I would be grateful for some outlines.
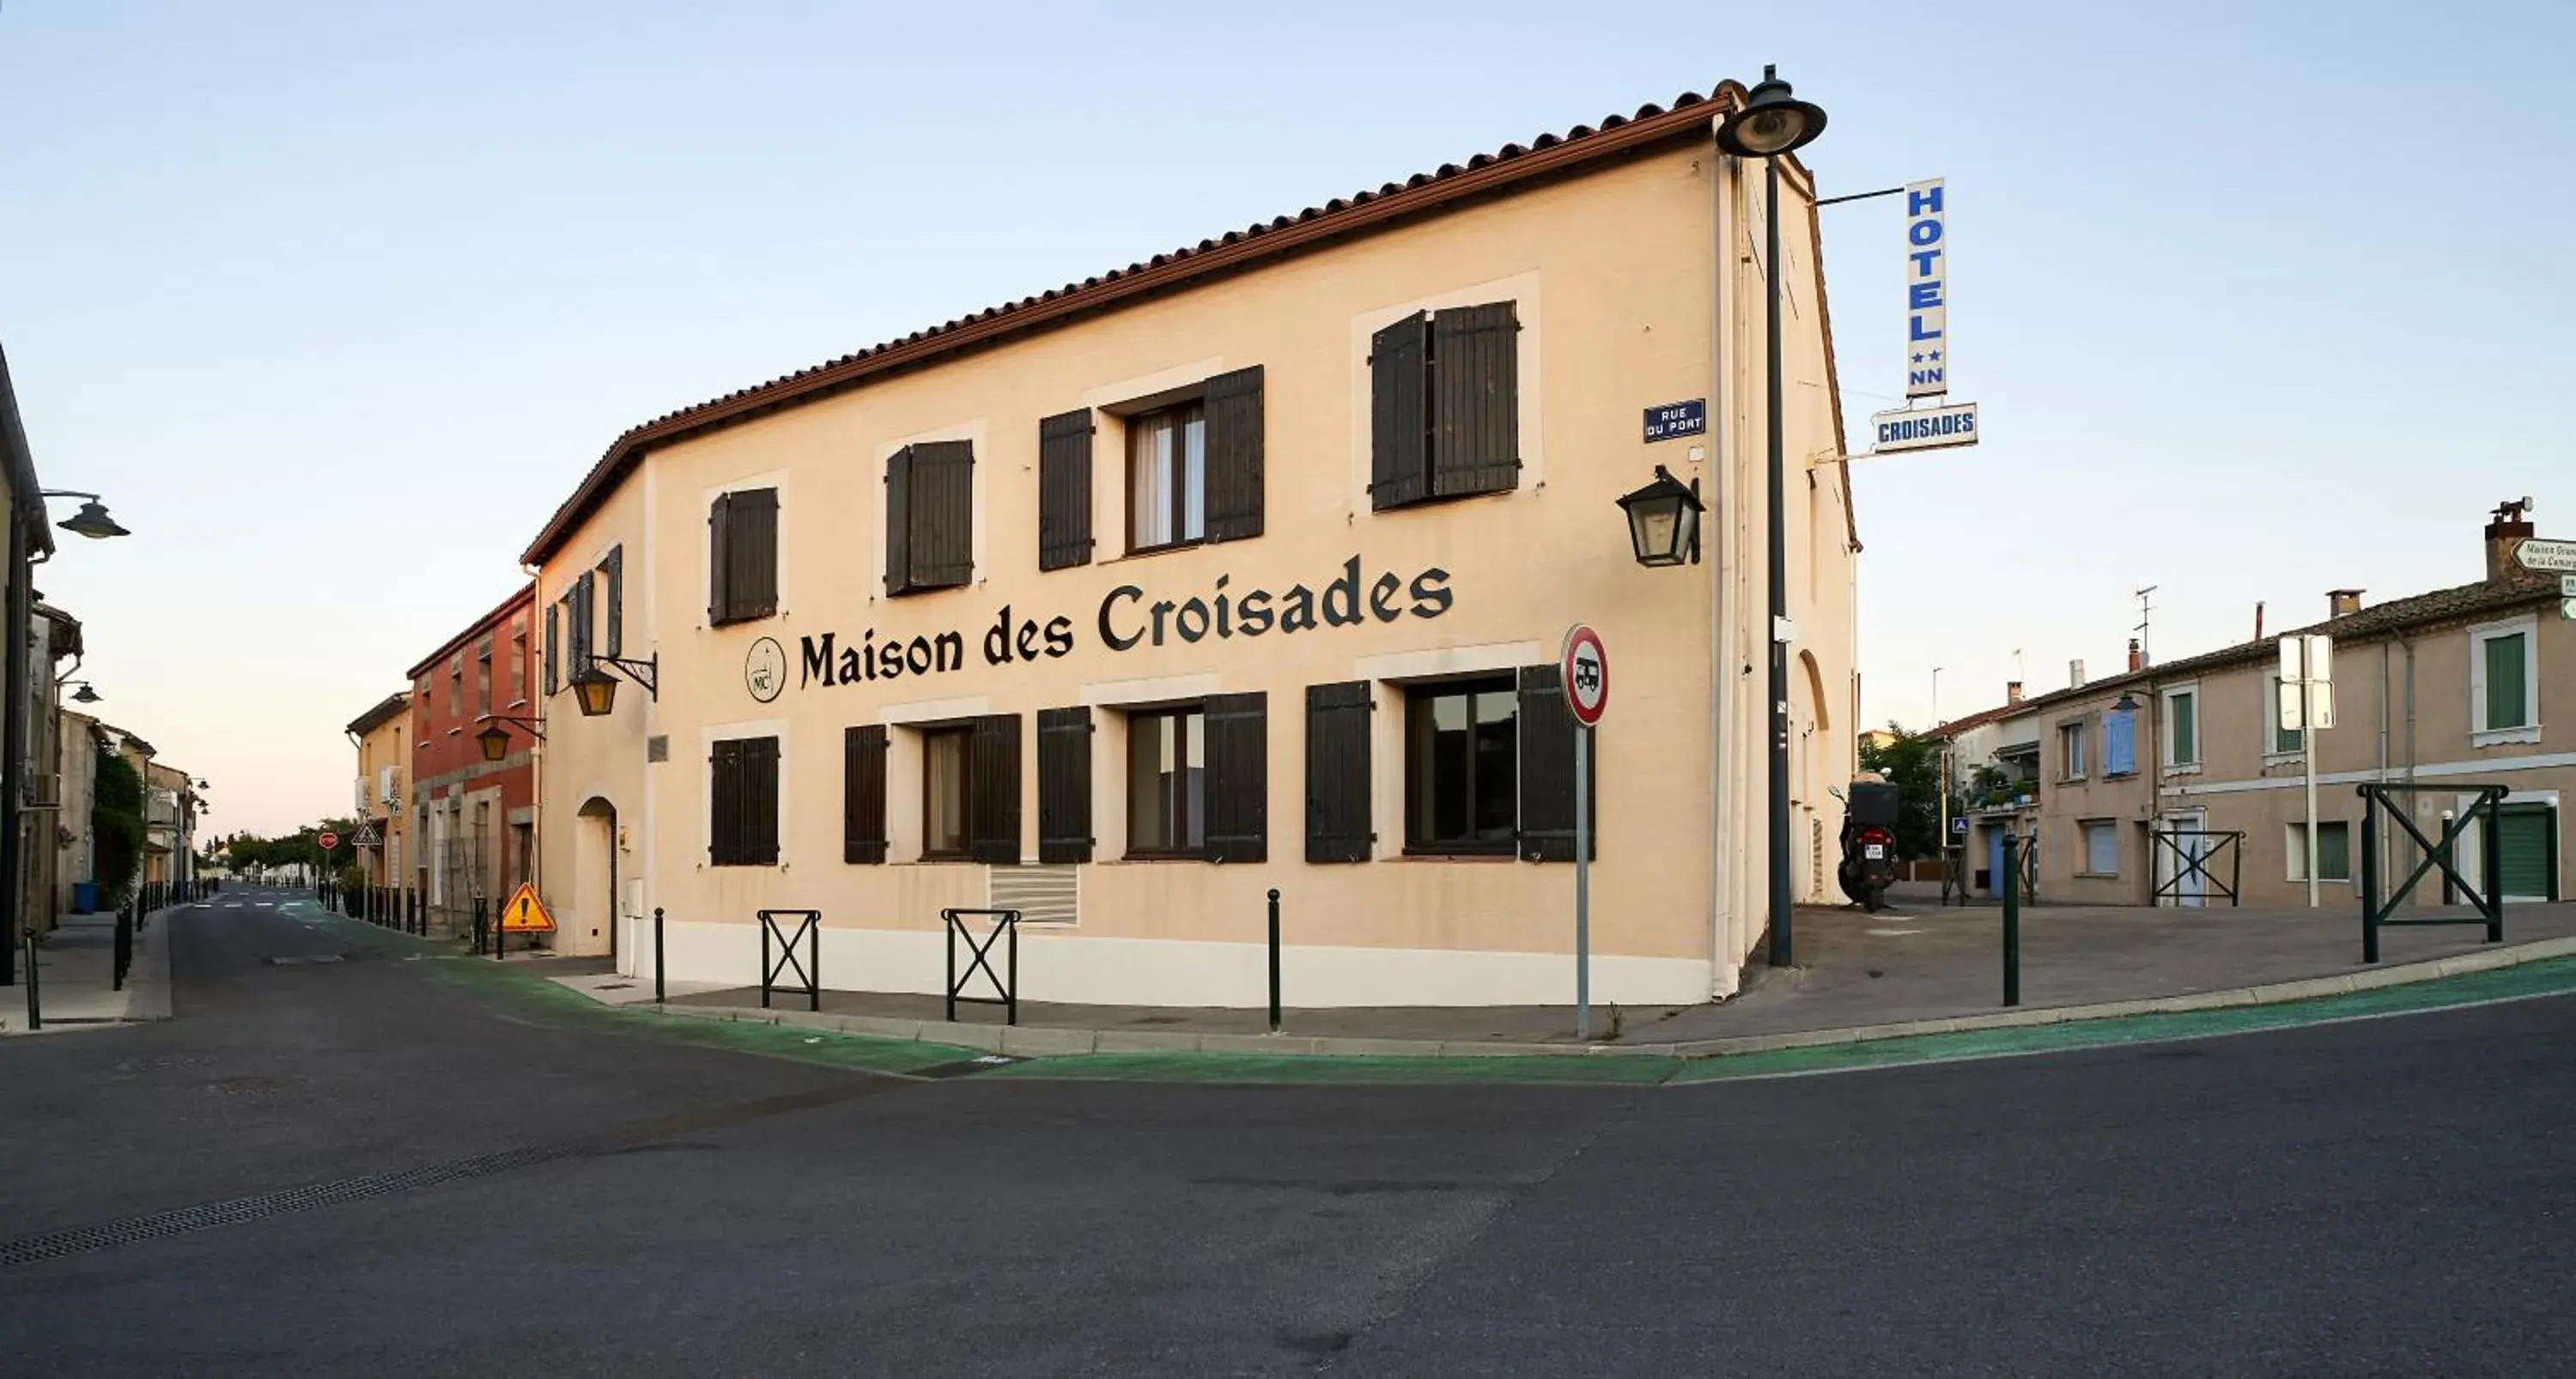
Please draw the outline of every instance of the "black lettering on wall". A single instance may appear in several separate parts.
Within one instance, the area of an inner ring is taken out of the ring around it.
[[[1113,609],[1122,600],[1133,602],[1142,600],[1143,591],[1134,585],[1122,585],[1104,598],[1098,617],[1099,630],[1103,643],[1112,649],[1122,651],[1133,648],[1143,636],[1141,628],[1137,633],[1122,637],[1113,629],[1111,619]]]
[[[835,634],[827,632],[818,637],[808,635],[800,638],[801,665],[799,686],[803,686],[817,680],[826,685],[834,684],[835,662]]]

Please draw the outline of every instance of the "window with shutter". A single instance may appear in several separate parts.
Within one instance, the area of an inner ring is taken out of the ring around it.
[[[1039,809],[1039,862],[1047,864],[1082,863],[1092,861],[1092,752],[1094,725],[1089,707],[1041,709],[1037,716],[1037,762]]]
[[[972,577],[972,449],[970,441],[918,442],[889,456],[887,472],[887,587],[891,595],[968,585]]]
[[[1258,862],[1266,859],[1267,767],[1266,696],[1264,692],[1209,695],[1203,709],[1206,738],[1204,799],[1207,857],[1221,862]]]
[[[844,836],[844,861],[849,864],[883,864],[887,859],[886,767],[888,748],[888,731],[881,725],[858,725],[845,729]]]
[[[777,611],[777,491],[773,488],[740,490],[717,496],[710,508],[710,625],[722,625],[768,617]]]
[[[970,584],[973,574],[972,535],[973,524],[972,445],[965,441],[926,442],[913,447],[911,518],[912,585],[915,590],[958,587]]]
[[[560,654],[558,605],[550,602],[545,609],[543,682],[545,694],[550,697],[559,691],[559,658]]]
[[[594,594],[595,585],[593,572],[585,572],[574,581],[567,600],[567,613],[569,625],[569,664],[571,677],[578,680],[591,665]]]
[[[612,546],[599,568],[604,577],[605,593],[604,630],[604,655],[611,657],[622,656],[622,619],[623,605],[622,546]]]
[[[779,743],[775,737],[743,739],[743,776],[742,803],[744,862],[749,865],[776,865],[779,847],[778,829]]]
[[[971,840],[971,800],[974,782],[971,766],[973,734],[970,727],[958,726],[923,730],[923,836],[922,854],[923,860],[966,860]]]
[[[971,835],[968,852],[972,860],[995,865],[1017,865],[1022,859],[1022,829],[1020,775],[1021,718],[1015,714],[978,717],[972,722],[968,764],[972,782],[967,796]]]
[[[1127,717],[1128,765],[1127,792],[1128,855],[1132,857],[1198,857],[1206,852],[1206,731],[1204,710],[1194,706],[1131,712]]]
[[[1510,490],[1516,486],[1519,467],[1517,439],[1517,322],[1513,302],[1441,310],[1432,316],[1430,373],[1433,397],[1431,444],[1431,491],[1435,497],[1454,497]]]
[[[1372,697],[1370,681],[1355,681],[1309,686],[1306,693],[1306,859],[1311,863],[1363,862],[1371,859],[1375,838],[1371,815],[1370,740]]]
[[[1210,542],[1248,539],[1263,534],[1265,481],[1264,370],[1257,365],[1209,378],[1205,393],[1206,443],[1205,534]]]
[[[709,537],[709,588],[708,621],[710,626],[722,625],[730,621],[730,516],[732,499],[730,494],[720,494],[711,503],[708,517]]]
[[[1204,404],[1193,401],[1129,415],[1125,420],[1128,490],[1128,550],[1137,553],[1195,544],[1206,538],[1207,472],[1207,424]]]
[[[1092,517],[1092,453],[1095,428],[1089,408],[1045,418],[1040,423],[1040,465],[1039,566],[1043,571],[1089,564],[1093,554]]]
[[[2124,776],[2135,772],[2134,746],[2134,713],[2129,711],[2113,711],[2104,716],[2104,769],[2106,776]]]
[[[777,552],[778,497],[775,488],[740,490],[732,494],[730,554],[732,562],[732,621],[743,621],[770,617],[776,612],[778,579]]]
[[[1380,510],[1414,504],[1429,496],[1429,319],[1417,312],[1372,334],[1369,364],[1371,372],[1372,508]]]
[[[1519,853],[1525,859],[1543,862],[1571,862],[1575,856],[1574,734],[1580,729],[1565,701],[1557,665],[1522,667],[1517,678],[1519,705],[1518,764],[1520,792]],[[1601,756],[1594,752],[1585,797],[1591,822],[1591,857],[1598,860],[1602,821],[1597,805]]]
[[[1515,302],[1507,301],[1414,314],[1372,335],[1372,505],[1379,510],[1434,499],[1507,491],[1517,486],[1519,468],[1517,376],[1518,324]]]

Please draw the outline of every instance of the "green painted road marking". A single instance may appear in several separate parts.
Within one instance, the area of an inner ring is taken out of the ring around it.
[[[1623,1054],[1432,1057],[1168,1052],[1074,1054],[1020,1059],[966,1074],[976,1080],[1148,1081],[1211,1084],[1684,1084],[1829,1073],[2217,1037],[2576,993],[2576,955],[2451,977],[2300,1001],[1968,1031],[1690,1059]],[[312,907],[362,947],[423,957],[432,976],[518,1001],[562,1022],[602,1022],[626,1032],[898,1076],[975,1060],[984,1051],[784,1024],[666,1016],[646,1007],[613,1007],[552,981],[533,963],[516,966],[458,953],[454,941],[409,937]]]
[[[1009,1064],[978,1074],[978,1079],[1056,1079],[1217,1083],[1526,1083],[1535,1084],[1600,1083],[1632,1085],[1661,1083],[1673,1076],[1680,1062],[1670,1058],[1580,1054],[1479,1057],[1367,1056],[1158,1052],[1057,1055]]]
[[[748,1020],[722,1020],[664,1016],[648,1007],[612,1007],[551,980],[536,960],[516,965],[457,951],[455,940],[409,936],[317,908],[317,917],[335,921],[334,933],[370,951],[418,958],[431,978],[511,1001],[555,1023],[587,1025],[707,1047],[724,1048],[840,1068],[901,1076],[976,1058],[981,1051],[945,1044],[891,1039]]]

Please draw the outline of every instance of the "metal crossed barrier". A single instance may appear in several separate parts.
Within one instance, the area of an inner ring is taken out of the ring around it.
[[[2498,785],[2459,784],[2365,783],[2356,789],[2365,803],[2362,830],[2363,876],[2361,891],[2364,962],[2379,962],[2379,930],[2384,927],[2484,923],[2490,944],[2503,940],[2499,806],[2511,789]],[[2476,918],[2423,917],[2395,918],[2397,910],[2427,874],[2438,868],[2448,888],[2457,890],[2476,911]],[[2384,897],[2379,852],[2379,818],[2384,813],[2424,854],[2397,889]],[[2422,794],[2455,795],[2474,792],[2474,800],[2443,828],[2438,840],[2428,839],[2400,802]],[[2480,883],[2473,886],[2456,864],[2455,845],[2473,821],[2484,820],[2479,839]]]
[[[1017,928],[1022,912],[1016,909],[947,908],[940,912],[946,927],[946,1021],[955,1022],[958,1003],[997,1005],[1004,1009],[1006,1025],[1017,1025]],[[990,996],[973,996],[961,994],[979,970],[996,992]],[[1005,969],[997,973],[990,964],[990,953],[997,941],[1005,941]],[[979,942],[965,921],[970,918],[993,920],[993,926]],[[958,966],[958,943],[964,941],[969,955],[967,968],[961,973]]]
[[[757,912],[760,928],[762,981],[760,990],[762,1008],[769,1008],[773,990],[804,994],[810,1011],[819,1011],[819,932],[821,913],[817,910],[762,910]],[[792,970],[800,980],[799,986],[786,986],[777,979]],[[798,922],[793,933],[779,926],[781,918],[795,918]],[[777,961],[772,964],[772,939],[777,940]],[[800,943],[805,944],[806,954],[801,960],[796,951]]]
[[[2232,907],[2240,904],[2243,830],[2171,829],[2151,832],[2160,861],[2170,855],[2172,874],[2156,885],[2150,902],[2157,905],[2169,899],[2178,906],[2183,902],[2182,886],[2186,880],[2197,877],[2205,887],[2194,895],[2205,901],[2212,888]],[[2212,869],[2222,852],[2227,857],[2228,879],[2221,883]],[[2213,846],[2201,847],[2205,840],[2217,840]],[[2185,839],[2194,840],[2192,846],[2184,846]]]

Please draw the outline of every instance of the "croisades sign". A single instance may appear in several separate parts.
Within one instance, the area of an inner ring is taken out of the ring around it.
[[[1442,616],[1453,604],[1449,572],[1434,566],[1407,577],[1390,572],[1370,576],[1356,555],[1318,589],[1299,582],[1281,590],[1233,587],[1232,576],[1220,573],[1206,591],[1179,598],[1156,598],[1137,585],[1121,585],[1102,598],[1094,624],[1100,642],[1112,651],[1208,640],[1234,640]],[[868,629],[847,643],[831,632],[800,638],[798,686],[848,684],[941,674],[965,668],[968,654],[967,634],[954,630],[903,637]],[[1006,604],[981,634],[979,650],[985,663],[996,666],[1064,657],[1079,645],[1071,616],[1022,617]]]

